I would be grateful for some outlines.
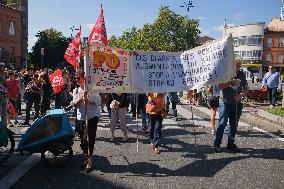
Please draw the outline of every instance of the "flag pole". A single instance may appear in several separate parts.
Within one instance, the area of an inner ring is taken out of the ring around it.
[[[138,117],[138,93],[135,93],[135,102],[136,116],[136,127],[137,131],[136,136],[136,141],[137,153],[139,150],[139,145],[138,134],[139,130]]]
[[[84,71],[85,79],[84,81],[85,85],[84,89],[85,88],[84,95],[84,97],[86,92],[88,95],[88,88],[87,77],[88,73],[87,75],[87,70],[89,55],[89,43],[87,43],[85,48],[85,52],[84,67]],[[87,136],[88,150],[88,155],[89,157],[91,153],[90,152],[90,147],[89,149],[90,144],[89,135],[88,133],[89,127],[87,114],[88,108],[88,97],[86,94],[85,103],[85,124]]]

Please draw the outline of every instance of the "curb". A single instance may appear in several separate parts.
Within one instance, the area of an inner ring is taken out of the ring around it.
[[[284,126],[284,118],[270,113],[264,110],[260,109],[260,111],[259,109],[257,113],[259,117],[260,116],[268,120],[273,121],[277,123],[282,126]]]

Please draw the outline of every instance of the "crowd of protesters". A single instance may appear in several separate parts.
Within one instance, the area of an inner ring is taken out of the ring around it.
[[[49,76],[54,72],[50,70],[31,71],[23,70],[19,72],[4,69],[3,65],[0,64],[0,80],[1,120],[9,126],[15,125],[19,123],[17,117],[22,114],[22,107],[25,102],[25,118],[21,125],[29,125],[31,117],[31,110],[34,109],[33,121],[41,115],[45,115],[50,108],[53,100],[55,109],[69,107],[74,107],[76,118],[76,123],[75,130],[81,142],[81,148],[86,157],[84,164],[87,173],[92,170],[92,157],[95,141],[97,127],[101,113],[105,113],[104,106],[108,111],[110,134],[111,132],[110,142],[115,142],[115,130],[119,127],[123,133],[122,143],[128,141],[127,124],[127,112],[131,113],[133,117],[140,115],[142,120],[142,131],[149,134],[151,147],[156,155],[161,153],[159,148],[161,141],[163,120],[170,111],[170,103],[173,119],[177,119],[177,109],[176,107],[179,102],[178,92],[141,94],[103,93],[99,94],[86,91],[84,87],[84,73],[79,71],[72,76],[68,70],[63,70],[62,76],[64,81],[64,85],[58,93],[54,94],[51,82]],[[244,73],[240,69],[240,62],[236,60],[237,68],[237,76],[230,81],[224,83],[220,83],[209,87],[209,92],[213,95],[209,99],[209,103],[211,110],[211,116],[212,134],[217,136],[213,144],[217,153],[221,151],[220,146],[225,128],[229,118],[230,122],[227,147],[231,150],[237,152],[239,151],[234,140],[239,119],[241,115],[242,105],[240,99],[248,92],[247,83]],[[188,93],[189,99],[193,99],[192,103],[199,107],[200,99],[200,91],[194,90]],[[217,108],[219,108],[219,121],[217,127],[215,123]],[[266,76],[267,84],[270,77]],[[88,130],[86,126],[89,125]]]

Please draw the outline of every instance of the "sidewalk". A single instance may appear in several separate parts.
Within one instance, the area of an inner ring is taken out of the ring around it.
[[[193,115],[194,127],[191,119],[192,115],[189,111],[181,106],[178,106],[179,117],[178,121],[173,121],[170,116],[163,120],[161,155],[154,154],[150,145],[148,134],[136,130],[136,122],[133,118],[129,117],[129,134],[130,140],[126,142],[122,142],[122,133],[118,129],[116,132],[117,139],[114,143],[109,143],[110,131],[107,129],[99,129],[97,135],[97,139],[95,147],[95,155],[94,162],[95,170],[87,175],[79,165],[85,159],[81,154],[78,141],[73,145],[74,157],[68,165],[60,169],[54,170],[50,170],[41,162],[34,167],[17,182],[11,188],[36,188],[41,185],[41,189],[54,188],[87,188],[175,188],[281,188],[284,186],[283,164],[284,144],[280,140],[271,137],[263,133],[253,130],[248,125],[243,124],[239,129],[236,141],[242,152],[238,154],[232,154],[224,148],[224,153],[216,154],[212,146],[214,140],[214,136],[210,134],[210,124],[208,119],[198,115]],[[106,114],[104,114],[100,128],[104,128],[104,122],[107,121]],[[226,135],[225,133],[222,148],[226,143]]]

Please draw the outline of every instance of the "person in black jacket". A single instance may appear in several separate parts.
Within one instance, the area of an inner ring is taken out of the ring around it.
[[[46,111],[50,109],[50,102],[53,91],[49,78],[46,72],[42,72],[40,75],[40,81],[42,85],[41,87],[42,93],[40,107],[41,114],[43,115],[47,112]]]

